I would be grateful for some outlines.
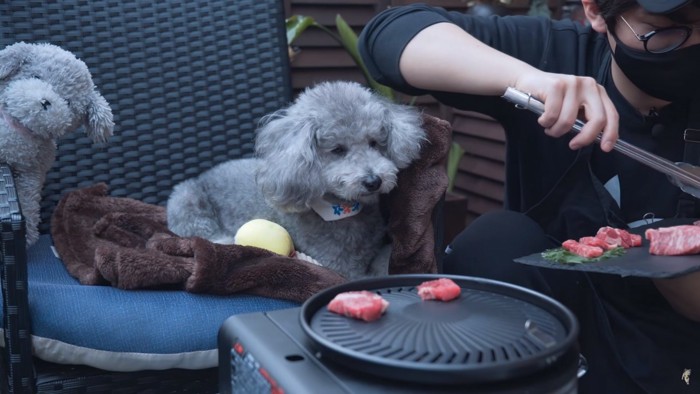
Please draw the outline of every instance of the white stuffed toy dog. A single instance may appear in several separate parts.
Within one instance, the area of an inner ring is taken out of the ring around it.
[[[95,142],[102,142],[112,135],[114,124],[111,110],[107,102],[96,89],[87,66],[73,54],[57,46],[49,44],[31,44],[20,42],[0,50],[0,161],[8,164],[12,169],[15,179],[18,198],[26,223],[26,244],[31,245],[38,239],[39,231],[41,191],[48,171],[54,162],[56,153],[56,140],[83,125],[88,136]]]

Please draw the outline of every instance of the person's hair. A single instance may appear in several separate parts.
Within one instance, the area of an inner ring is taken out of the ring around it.
[[[596,0],[600,13],[609,27],[614,27],[617,21],[617,17],[625,12],[638,6],[637,0]],[[680,10],[667,15],[666,16],[674,22],[680,23],[697,22],[695,21],[688,21],[687,17],[687,13],[682,10]],[[700,0],[694,0],[688,4],[696,7],[700,7]]]
[[[597,0],[596,2],[598,6],[600,14],[609,26],[615,26],[616,18],[625,12],[638,6],[637,0]]]

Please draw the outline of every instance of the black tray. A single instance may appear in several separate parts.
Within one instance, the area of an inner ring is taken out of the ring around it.
[[[333,287],[316,294],[302,305],[300,316],[302,328],[319,349],[320,356],[362,372],[397,380],[436,384],[484,383],[519,377],[538,372],[558,361],[561,356],[572,349],[578,332],[578,324],[573,314],[555,300],[522,287],[485,279],[444,275],[393,275],[385,277],[360,280]],[[365,322],[329,312],[326,307],[332,298],[340,292],[366,290],[379,294],[391,304],[379,321]],[[453,279],[462,289],[461,297],[448,302],[420,300],[415,287],[425,281],[441,277]]]
[[[572,264],[553,262],[545,259],[538,253],[515,259],[516,262],[546,268],[574,270],[630,276],[656,278],[671,278],[680,276],[700,270],[700,255],[676,256],[658,256],[649,254],[649,241],[644,238],[644,231],[649,228],[667,227],[685,224],[692,224],[696,219],[665,219],[651,224],[628,230],[633,233],[642,235],[642,246],[627,249],[625,254],[621,256],[588,263]]]

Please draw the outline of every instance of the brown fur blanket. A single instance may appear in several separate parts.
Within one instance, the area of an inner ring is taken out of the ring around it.
[[[108,196],[108,185],[102,183],[65,194],[54,211],[51,222],[51,232],[56,249],[70,274],[86,285],[110,285],[124,289],[161,288],[178,288],[193,292],[219,294],[248,293],[302,302],[320,290],[344,282],[344,278],[332,271],[302,260],[281,256],[258,248],[232,245],[219,245],[197,237],[178,237],[167,229],[165,208],[128,198]],[[451,129],[448,122],[426,115],[423,124],[429,136],[420,158],[408,168],[400,172],[397,186],[388,197],[389,221],[389,235],[392,240],[390,274],[437,272],[433,219],[434,208],[446,190],[445,160],[451,139]]]

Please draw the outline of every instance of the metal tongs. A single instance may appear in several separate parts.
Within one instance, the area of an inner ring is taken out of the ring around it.
[[[700,167],[684,162],[674,162],[646,151],[622,140],[618,139],[613,149],[668,176],[670,182],[685,192],[696,198],[700,198]],[[509,87],[502,97],[508,101],[514,103],[517,108],[527,109],[539,115],[544,112],[544,104],[532,95],[513,88]],[[580,132],[585,123],[577,119],[571,131],[574,132]],[[599,134],[595,141],[600,141],[601,138]]]

